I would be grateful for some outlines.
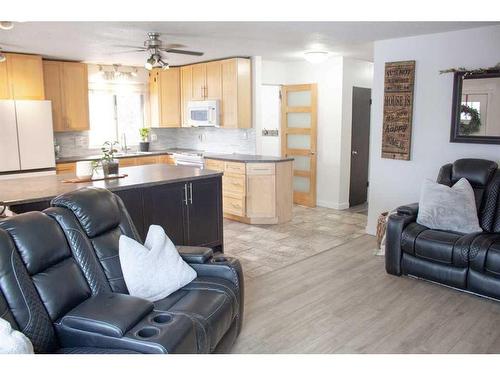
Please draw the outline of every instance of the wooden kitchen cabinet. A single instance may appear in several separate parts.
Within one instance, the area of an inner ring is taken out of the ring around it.
[[[252,128],[251,105],[251,67],[250,60],[239,58],[233,58],[235,59],[223,60],[221,65],[222,81],[221,126],[225,128]]]
[[[88,74],[87,65],[82,63],[45,60],[43,63],[44,81],[47,99],[52,101],[52,105],[54,128],[54,132],[73,131],[82,131],[89,130],[88,78]]]
[[[45,100],[42,60],[41,56],[9,53],[5,53],[6,61],[0,64],[0,98],[5,99],[30,100]]]
[[[10,99],[11,98],[9,81],[7,68],[7,64],[4,62],[5,63],[0,63],[0,100],[6,99]]]
[[[189,126],[187,110],[188,102],[194,100],[218,100],[220,105],[220,123],[223,128],[252,128],[251,115],[252,108],[251,97],[251,64],[249,59],[241,58],[230,59],[214,61],[185,66],[181,67],[181,94],[182,122],[183,126]]]
[[[181,98],[180,81],[181,77],[179,68],[171,68],[166,70],[159,69],[155,69],[150,72],[150,88],[151,122],[152,127],[181,127]]]
[[[250,224],[275,224],[287,222],[292,219],[293,197],[292,183],[293,177],[292,161],[285,161],[273,163],[261,163],[224,161],[206,158],[204,168],[224,172],[222,181],[224,217]]]
[[[143,165],[154,164],[164,164],[175,165],[175,160],[171,155],[165,154],[167,155],[154,155],[131,157],[123,157],[118,159],[120,167],[127,167]],[[57,174],[69,173],[76,174],[76,162],[69,162],[67,163],[56,163],[56,170]]]
[[[205,100],[206,94],[206,64],[201,63],[199,64],[192,65],[192,83],[191,88],[192,86],[191,100]]]

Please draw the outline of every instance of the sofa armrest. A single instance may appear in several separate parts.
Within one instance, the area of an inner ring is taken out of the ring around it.
[[[416,221],[416,215],[409,215],[397,213],[389,217],[387,225],[385,253],[385,264],[387,273],[400,276],[402,272],[401,269],[401,261],[402,257],[401,240],[403,231],[408,224]]]
[[[401,215],[413,216],[417,216],[418,214],[419,207],[419,203],[411,203],[413,204],[404,205],[397,208],[397,213]]]
[[[106,336],[120,338],[148,314],[153,310],[153,304],[146,300],[128,295],[115,293],[101,293],[88,299],[76,307],[60,319],[59,324],[64,327],[92,333],[100,334]]]
[[[205,247],[187,246],[176,246],[177,249],[183,260],[189,263],[194,263],[201,264],[205,263],[213,257],[213,249]]]
[[[244,278],[241,264],[238,259],[226,256],[222,254],[217,254],[203,264],[199,263],[190,263],[190,265],[197,273],[198,277],[215,277],[224,279],[232,283],[238,298],[239,308],[237,328],[237,334],[241,331],[244,309]]]

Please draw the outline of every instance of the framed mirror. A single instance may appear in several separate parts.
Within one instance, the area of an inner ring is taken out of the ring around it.
[[[496,70],[479,73],[455,72],[454,77],[454,82],[452,112],[451,133],[450,142],[461,143],[475,143],[500,144],[500,71]]]

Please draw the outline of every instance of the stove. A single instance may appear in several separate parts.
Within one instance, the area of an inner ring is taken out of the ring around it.
[[[191,151],[177,151],[172,154],[175,161],[176,165],[183,166],[191,166],[196,167],[202,169],[204,168],[204,156],[203,152]]]

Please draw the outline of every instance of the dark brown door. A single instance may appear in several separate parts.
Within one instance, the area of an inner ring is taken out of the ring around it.
[[[221,177],[195,181],[188,183],[188,220],[189,224],[188,229],[188,245],[214,247],[222,244],[222,214]]]
[[[370,116],[371,96],[371,89],[365,88],[353,87],[352,118],[351,156],[350,181],[349,203],[351,207],[367,202],[368,177],[369,151]]]
[[[124,190],[113,192],[121,198],[139,234],[140,238],[144,241],[146,236],[144,222],[143,199],[143,189],[137,189]]]

